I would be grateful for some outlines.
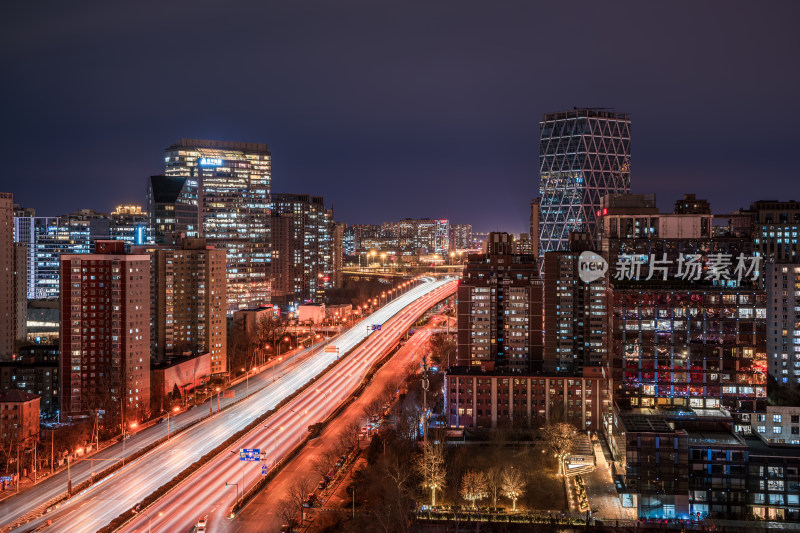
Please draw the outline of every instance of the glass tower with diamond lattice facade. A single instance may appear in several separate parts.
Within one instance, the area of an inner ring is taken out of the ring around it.
[[[600,208],[600,200],[605,194],[626,193],[630,191],[630,121],[627,114],[597,109],[575,109],[570,111],[545,114],[540,125],[540,242],[539,255],[551,251],[568,250],[569,234],[573,232],[594,232],[597,213]]]

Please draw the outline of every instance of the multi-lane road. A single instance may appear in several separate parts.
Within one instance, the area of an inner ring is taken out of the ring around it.
[[[307,427],[326,418],[335,407],[358,387],[368,369],[398,343],[399,338],[431,306],[454,292],[456,282],[436,282],[432,291],[420,297],[383,325],[380,333],[373,334],[346,359],[254,430],[230,447],[229,453],[224,452],[212,460],[182,485],[149,509],[146,516],[141,516],[121,531],[130,532],[159,531],[186,531],[201,517],[207,517],[210,532],[229,528],[228,512],[241,492],[241,487],[250,488],[262,476],[262,464],[270,466],[297,445],[308,434]],[[263,463],[239,461],[239,449],[259,448],[266,455],[267,461]]]
[[[337,358],[337,354],[324,351],[321,347],[304,359],[299,358],[277,379],[241,402],[218,415],[200,422],[71,499],[53,512],[26,525],[25,529],[45,525],[47,519],[52,521],[52,526],[46,529],[56,531],[96,531],[163,485],[207,453],[319,374]],[[301,437],[307,426],[320,418],[301,422],[288,416],[313,413],[318,417],[325,415],[325,406],[340,400],[336,394],[347,389],[346,384],[358,382],[358,376],[370,362],[361,355],[364,347],[370,346],[382,339],[387,343],[397,332],[391,326],[375,333],[358,349],[327,376],[340,376],[342,381],[315,396],[302,395],[266,423],[271,428],[249,433],[257,447],[266,447],[271,436],[275,458],[291,449],[294,437]],[[340,353],[346,353],[368,336],[368,325],[385,323],[396,315],[404,322],[413,321],[412,314],[446,285],[446,281],[427,280],[389,303],[328,344],[339,348]],[[215,460],[180,488],[196,485],[199,474],[212,470],[227,479],[217,482],[193,505],[202,506],[207,498],[224,494],[227,499],[220,504],[230,505],[236,498],[236,487],[225,488],[225,481],[238,482],[232,477],[243,467],[232,463],[232,454],[221,471],[214,469]],[[152,530],[172,531],[174,526],[165,524],[155,528],[160,518],[157,510],[155,516],[142,515],[145,530],[151,521]],[[190,526],[197,514],[185,513],[183,524]],[[9,508],[2,523],[12,522],[15,512]],[[251,471],[248,485],[253,483],[261,473],[259,464],[257,473]],[[313,392],[322,386],[321,382],[305,393]],[[265,372],[261,379],[269,379],[271,372]],[[208,406],[195,408],[203,412]],[[276,418],[282,414],[287,420]]]
[[[69,470],[65,469],[40,481],[37,485],[26,487],[23,491],[0,502],[0,525],[10,524],[34,510],[66,493],[69,478],[74,487],[89,479],[93,472],[97,473],[117,462],[122,460],[123,456],[128,457],[155,442],[170,435],[174,436],[187,426],[209,416],[212,405],[215,413],[245,396],[248,391],[252,394],[288,373],[307,357],[312,356],[323,348],[319,343],[312,347],[301,351],[269,367],[268,371],[250,376],[248,384],[244,381],[230,388],[234,391],[233,398],[212,398],[197,406],[177,413],[161,423],[130,433],[124,444],[120,442],[104,448],[98,452],[86,458],[73,461]]]
[[[312,487],[316,487],[321,478],[314,468],[315,458],[338,448],[338,434],[355,422],[360,426],[365,422],[364,408],[381,397],[387,385],[401,382],[409,369],[420,371],[422,355],[426,352],[427,344],[434,330],[432,322],[426,327],[418,329],[376,374],[369,385],[360,396],[341,413],[322,433],[319,438],[315,439],[272,480],[233,520],[218,521],[219,527],[215,528],[213,533],[252,533],[277,532],[285,521],[279,510],[280,501],[286,498],[290,489],[295,483],[304,480]],[[339,507],[342,501],[328,498],[323,507]],[[308,513],[312,516],[326,513],[318,509],[310,509]]]

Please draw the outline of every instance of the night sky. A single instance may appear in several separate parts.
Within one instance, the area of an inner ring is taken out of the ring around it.
[[[374,223],[406,217],[446,217],[479,230],[527,231],[529,200],[538,194],[538,125],[542,113],[580,106],[612,107],[632,115],[632,190],[657,193],[661,208],[668,208],[685,191],[710,199],[714,212],[730,211],[758,199],[800,199],[800,66],[800,2],[613,2],[310,0],[227,2],[161,0],[152,2],[14,2],[4,6],[0,29],[2,128],[0,190],[14,192],[16,201],[42,215],[55,215],[86,207],[107,211],[122,203],[145,204],[146,176],[163,172],[163,148],[182,137],[267,143],[273,155],[273,191],[323,195],[341,222]]]

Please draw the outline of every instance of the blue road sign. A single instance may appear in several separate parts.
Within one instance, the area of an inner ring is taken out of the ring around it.
[[[240,452],[240,461],[260,461],[260,449],[241,449]]]
[[[268,469],[267,465],[262,465],[261,475],[267,475],[268,473]]]
[[[375,331],[380,331],[381,329],[381,324],[373,324],[372,326],[372,330]]]
[[[13,477],[11,476],[4,476],[0,477],[0,482],[5,482],[10,483],[13,481]]]

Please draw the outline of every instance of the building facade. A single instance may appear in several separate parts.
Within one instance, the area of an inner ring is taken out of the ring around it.
[[[335,228],[332,209],[325,209],[324,198],[298,194],[274,194],[272,219],[273,231],[273,301],[286,305],[296,306],[302,303],[314,302],[319,303],[324,301],[325,291],[333,285],[335,266],[334,234]]]
[[[585,366],[608,366],[610,358],[611,330],[610,288],[608,271],[597,270],[598,275],[595,279],[580,274],[590,269],[592,261],[605,260],[600,256],[592,252],[593,246],[588,234],[571,234],[570,251],[547,252],[544,256],[544,362],[546,371],[580,371]]]
[[[193,238],[177,238],[169,245],[163,245],[151,249],[152,286],[151,305],[153,338],[151,356],[158,362],[177,357],[208,353],[212,375],[227,372],[226,281],[226,252],[207,245],[205,239]]]
[[[16,243],[14,236],[14,212],[13,195],[9,193],[0,193],[0,361],[12,360],[17,351],[19,343],[24,340],[27,310],[27,248],[24,244]]]
[[[270,301],[270,261],[271,257],[270,226],[271,156],[265,144],[188,139],[182,139],[165,150],[165,176],[186,178],[183,195],[197,198],[199,236],[206,238],[207,242],[227,252],[228,291],[228,315],[238,309],[253,307]]]
[[[450,226],[449,249],[452,251],[467,250],[472,248],[472,228],[471,224],[451,224]]]
[[[507,372],[524,373],[541,369],[543,352],[542,284],[534,255],[514,254],[513,237],[506,233],[492,233],[488,235],[488,254],[472,254],[468,256],[458,290],[458,305],[457,366],[479,367],[488,372]]]
[[[750,423],[747,414],[763,408],[766,400],[766,296],[760,285],[762,270],[759,258],[754,254],[749,230],[731,222],[730,217],[708,214],[704,208],[697,213],[660,213],[655,204],[655,195],[611,195],[603,199],[597,236],[603,255],[608,258],[613,297],[613,320],[612,371],[616,389],[615,400],[636,407],[674,406],[708,408],[725,407],[735,414],[739,425]]]
[[[59,410],[59,388],[60,384],[59,373],[60,354],[58,344],[34,344],[20,347],[18,357],[15,361],[0,362],[0,391],[18,390],[31,394],[37,395],[40,399],[41,414],[43,418],[56,418]]]
[[[603,414],[609,409],[609,378],[602,367],[585,367],[579,375],[533,374],[499,374],[483,371],[478,367],[453,367],[445,373],[445,404],[448,415],[448,425],[453,428],[494,428],[501,424],[519,424],[537,427],[555,421],[565,421],[582,430],[599,431],[603,424]]]
[[[800,263],[766,263],[765,268],[765,276],[767,319],[766,337],[768,362],[768,373],[781,383],[790,384],[796,387],[800,386]]]
[[[752,217],[755,249],[760,255],[765,263],[800,263],[800,202],[792,201],[785,202],[771,201],[759,201],[751,204],[749,212]]]
[[[607,194],[626,193],[630,191],[630,120],[626,114],[596,109],[575,109],[570,111],[545,114],[540,124],[539,174],[540,216],[540,253],[567,249],[569,234],[573,232],[593,233],[601,198]]]
[[[198,237],[200,231],[199,222],[196,184],[188,185],[195,182],[184,176],[172,176],[157,175],[149,177],[147,192],[147,213],[149,230],[155,243],[160,244],[167,242],[171,234],[182,234],[190,238]]]
[[[94,254],[66,254],[61,256],[61,330],[60,334],[61,364],[61,410],[67,416],[76,416],[98,411],[103,413],[109,423],[140,421],[146,419],[150,406],[150,257],[146,255],[130,255],[124,253],[124,243],[120,241],[99,241]]]
[[[40,429],[40,399],[37,395],[24,392],[18,389],[0,393],[0,435],[6,443],[10,442],[18,446],[23,443],[30,444],[38,441]]]
[[[141,206],[127,205],[129,206],[117,206],[113,212],[109,214],[109,239],[114,240],[121,240],[130,245],[142,245],[150,242],[151,238],[149,224],[149,218],[147,212],[142,211]]]

